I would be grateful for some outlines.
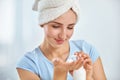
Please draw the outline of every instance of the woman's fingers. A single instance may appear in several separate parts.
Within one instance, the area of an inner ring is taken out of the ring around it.
[[[68,67],[69,64],[65,62],[58,58],[54,58],[56,59],[53,59],[54,70],[59,70],[57,71],[64,72],[62,71],[66,72],[69,71],[69,67],[68,69],[69,65]]]
[[[87,64],[86,63],[90,65],[92,65],[92,62],[90,58],[87,58],[85,59],[83,64]]]
[[[86,74],[92,76],[93,74],[93,68],[92,61],[89,55],[84,53],[85,52],[80,52],[76,54],[78,58],[82,58],[83,60],[83,66],[86,71]]]
[[[84,59],[83,65],[86,71],[88,72],[89,70],[91,73],[93,68],[92,61],[88,55],[86,55],[85,54]]]
[[[53,59],[53,64],[56,69],[58,69],[68,71],[76,70],[80,68],[81,66],[85,66],[83,67],[87,70],[90,70],[92,67],[92,62],[89,56],[90,55],[88,55],[83,52],[76,52],[75,54],[76,58],[75,56],[76,59],[74,60],[68,61],[70,62],[65,62],[58,58]]]
[[[59,59],[57,58],[53,59],[52,61],[55,67],[59,62]]]
[[[83,62],[84,60],[82,56],[83,54],[83,52],[77,52],[73,55],[77,56],[75,58],[77,59],[73,59],[73,62],[75,63],[71,63],[70,70],[76,70],[80,68],[82,65],[83,67]]]
[[[75,65],[75,69],[79,69],[82,65],[83,67],[83,61],[84,61],[82,57],[80,58],[79,56],[78,58]]]
[[[92,62],[88,54],[86,54],[82,51],[80,52],[75,53],[75,55],[77,55],[78,62],[77,69],[81,67],[81,64],[83,65],[85,69],[91,69],[92,67]],[[79,59],[80,59],[80,60],[79,61]],[[82,60],[82,63],[81,62]]]

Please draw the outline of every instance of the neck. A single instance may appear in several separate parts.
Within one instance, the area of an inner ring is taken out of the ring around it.
[[[69,43],[67,42],[62,45],[61,46],[56,48],[50,45],[49,43],[43,42],[40,47],[40,48],[45,56],[50,60],[51,60],[55,58],[63,58],[61,59],[66,60],[69,54]]]

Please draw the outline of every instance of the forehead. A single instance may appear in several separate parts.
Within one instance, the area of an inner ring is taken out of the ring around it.
[[[63,24],[67,24],[65,25],[70,24],[75,24],[77,20],[77,17],[74,11],[72,10],[70,10],[64,13],[64,14],[52,21],[49,22],[57,22]]]

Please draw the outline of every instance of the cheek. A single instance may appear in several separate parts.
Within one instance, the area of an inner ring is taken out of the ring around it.
[[[68,39],[69,37],[70,39],[73,34],[73,31],[69,31],[67,35]]]
[[[53,38],[57,36],[58,32],[53,30],[45,30],[46,36],[50,38]]]

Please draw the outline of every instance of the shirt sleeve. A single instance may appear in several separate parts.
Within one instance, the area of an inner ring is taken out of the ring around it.
[[[37,74],[37,68],[34,60],[34,56],[32,55],[30,54],[32,53],[26,53],[18,62],[16,66],[16,68],[19,68],[27,70],[36,74]]]
[[[90,58],[91,58],[93,63],[98,59],[99,55],[99,53],[94,46],[90,44],[85,41],[83,43],[83,48],[82,48],[85,53],[89,54]]]

